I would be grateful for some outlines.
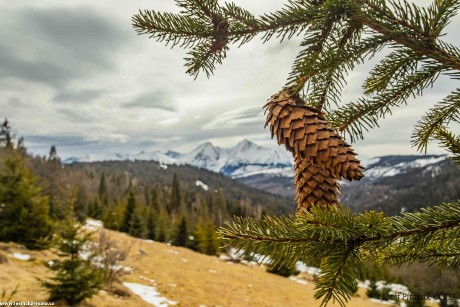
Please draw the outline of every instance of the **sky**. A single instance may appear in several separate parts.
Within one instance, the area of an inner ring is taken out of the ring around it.
[[[0,119],[8,118],[17,137],[23,136],[29,152],[36,154],[48,154],[51,145],[56,145],[60,157],[92,155],[101,156],[115,152],[125,154],[157,150],[174,150],[185,153],[207,140],[220,147],[230,147],[245,138],[263,146],[276,146],[276,141],[270,139],[268,128],[264,129],[264,118],[262,107],[270,96],[279,91],[285,83],[293,61],[300,50],[298,37],[281,43],[275,38],[263,45],[259,36],[243,47],[231,46],[226,58],[209,79],[202,73],[197,79],[185,74],[184,61],[186,51],[179,48],[171,49],[145,35],[138,36],[131,24],[131,17],[141,9],[178,12],[173,0],[65,0],[14,0],[0,0],[0,115]],[[352,145],[363,159],[390,154],[417,154],[409,143],[413,125],[428,109],[455,88],[455,82],[442,77],[435,87],[426,91],[423,96],[409,101],[407,105],[395,110],[392,116],[380,122],[382,126],[367,133],[364,140]],[[343,104],[361,96],[361,84],[374,60],[350,74],[343,95]],[[257,15],[281,8],[286,1],[272,0],[235,1]],[[457,44],[460,36],[456,30],[460,25],[459,16],[455,18],[446,31],[445,41]],[[432,145],[427,153],[444,153],[438,146]],[[424,4],[430,1],[417,1]]]

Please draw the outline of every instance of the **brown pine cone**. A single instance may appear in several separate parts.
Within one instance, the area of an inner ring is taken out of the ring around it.
[[[337,178],[344,178],[348,180],[360,180],[363,176],[363,168],[356,157],[356,153],[352,149],[329,125],[324,116],[324,114],[313,108],[305,106],[305,102],[297,95],[291,95],[287,90],[284,90],[274,95],[264,107],[268,112],[265,127],[269,124],[272,138],[276,135],[279,144],[284,144],[289,152],[293,152],[294,157],[300,157],[305,160],[309,160],[313,164],[330,171],[331,175]]]
[[[299,209],[304,208],[308,210],[313,204],[339,206],[338,197],[340,194],[338,180],[332,177],[329,172],[313,164],[309,161],[307,161],[297,158],[295,161],[295,171],[294,184],[296,187],[296,194],[297,208]]]

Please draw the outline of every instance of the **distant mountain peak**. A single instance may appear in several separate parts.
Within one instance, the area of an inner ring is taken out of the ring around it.
[[[237,144],[234,148],[239,151],[247,151],[253,149],[257,150],[258,149],[261,147],[247,139],[243,139],[242,141]]]
[[[447,159],[447,155],[390,155],[388,156],[377,157],[371,160],[364,173],[366,179],[372,180],[383,177],[393,176],[399,174],[405,173],[410,169],[423,167],[440,162]]]

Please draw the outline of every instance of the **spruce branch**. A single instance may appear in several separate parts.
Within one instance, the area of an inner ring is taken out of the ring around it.
[[[394,42],[410,49],[420,56],[426,58],[431,59],[441,64],[449,69],[459,71],[460,69],[460,58],[456,56],[457,51],[453,52],[456,48],[450,49],[442,48],[442,42],[438,40],[434,41],[428,37],[421,31],[413,27],[403,19],[395,19],[393,14],[391,14],[389,9],[385,11],[371,4],[372,0],[362,0],[368,5],[377,12],[381,14],[381,18],[379,19],[374,17],[369,14],[357,13],[352,18],[373,30],[377,33],[391,36]]]
[[[412,135],[412,144],[417,147],[417,150],[426,152],[429,140],[433,138],[436,139],[435,134],[444,139],[443,135],[447,135],[441,130],[440,134],[436,132],[444,125],[449,124],[449,121],[460,122],[460,89],[457,89],[448,96],[441,102],[437,104],[425,115],[417,122]],[[454,153],[460,154],[460,149],[456,151],[455,146],[447,147],[452,149],[450,151]]]
[[[314,297],[316,299],[322,299],[320,306],[326,306],[331,299],[335,302],[336,301],[342,306],[346,306],[345,304],[350,298],[350,297],[357,285],[357,280],[361,275],[361,270],[363,264],[356,244],[351,244],[343,248],[336,248],[331,254],[326,257],[321,266],[321,272],[315,288],[316,291]]]
[[[460,136],[456,136],[451,132],[445,126],[441,126],[434,131],[433,136],[433,140],[437,140],[442,144],[440,145],[449,151],[449,152],[453,154],[450,158],[459,168],[460,166]]]
[[[295,216],[279,217],[265,217],[261,220],[250,218],[236,218],[232,223],[227,222],[225,227],[218,230],[221,237],[244,251],[246,255],[256,255],[260,258],[269,255],[273,258],[269,261],[275,264],[284,263],[292,264],[299,260],[309,264],[319,259],[323,259],[321,267],[322,274],[317,284],[315,298],[323,298],[322,305],[326,304],[331,298],[343,305],[353,292],[355,282],[360,275],[363,259],[373,259],[382,263],[404,264],[419,260],[434,263],[437,267],[450,269],[459,267],[460,261],[460,242],[458,238],[460,231],[460,201],[456,203],[448,203],[423,209],[415,213],[406,213],[397,217],[384,217],[382,213],[372,211],[358,214],[353,213],[348,209],[337,207],[332,208],[320,206],[311,206],[311,212],[304,210]]]
[[[164,42],[167,47],[170,43],[173,47],[177,45],[184,48],[192,47],[212,37],[212,32],[208,25],[201,20],[187,16],[183,16],[170,13],[160,13],[153,11],[145,10],[132,17],[133,26],[136,30],[138,34],[148,34],[152,38],[159,42]]]
[[[385,117],[387,114],[391,114],[391,108],[405,103],[410,96],[420,96],[424,89],[434,83],[436,79],[442,71],[442,67],[425,65],[422,70],[415,72],[399,82],[396,86],[388,88],[384,91],[380,92],[378,96],[370,98],[361,98],[356,102],[350,103],[329,114],[328,118],[330,122],[338,131],[345,132],[350,136],[352,142],[364,138],[364,131],[368,131],[373,128],[378,127],[378,120]]]
[[[365,81],[363,86],[365,95],[369,95],[381,92],[396,85],[398,81],[406,77],[415,73],[417,69],[417,63],[422,59],[409,49],[401,47],[395,50],[387,56],[377,65],[373,69],[370,73],[368,78]]]

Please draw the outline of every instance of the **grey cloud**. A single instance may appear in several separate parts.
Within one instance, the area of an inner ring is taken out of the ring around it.
[[[84,7],[51,9],[15,10],[2,7],[2,17],[9,26],[0,28],[0,51],[2,55],[0,59],[0,78],[15,77],[48,84],[57,87],[61,86],[72,80],[93,75],[93,74],[117,69],[115,55],[123,48],[124,44],[129,44],[130,38],[134,38],[128,25],[124,28],[113,20]]]
[[[15,97],[11,97],[13,98],[9,98],[7,104],[13,107],[26,107],[27,105],[27,103],[22,99]]]
[[[95,90],[93,89],[89,90],[85,89],[81,89],[79,90],[65,90],[58,93],[54,98],[55,101],[66,102],[89,102],[98,97],[102,95],[105,92],[102,90]]]
[[[242,126],[255,125],[258,123],[263,123],[263,118],[259,115],[263,112],[260,106],[249,106],[226,112],[219,115],[215,119],[208,123],[203,126],[203,130],[216,129],[226,129],[230,128],[234,129],[236,127]]]
[[[77,146],[83,146],[100,143],[97,141],[91,141],[79,136],[55,136],[47,135],[49,136],[37,135],[26,135],[25,137],[26,147],[29,147],[33,149],[36,149],[45,147],[43,144],[49,144],[48,148],[50,145],[55,145],[59,148],[60,147]]]
[[[169,93],[164,91],[157,91],[149,93],[143,94],[132,101],[125,103],[122,107],[129,108],[153,108],[160,109],[173,112],[177,111],[175,103]]]
[[[7,50],[4,46],[0,46],[0,52],[2,55],[0,58],[0,79],[5,78],[12,77],[54,85],[58,85],[65,81],[69,80],[70,76],[70,71],[66,71],[61,64],[45,61],[47,60],[42,60],[34,62],[30,62],[18,58],[13,50]],[[75,72],[71,73],[71,74],[75,74]]]
[[[73,109],[70,109],[64,108],[62,109],[58,109],[57,112],[64,115],[70,122],[72,122],[84,125],[84,123],[90,122],[94,120],[94,116],[91,115],[86,112]]]

